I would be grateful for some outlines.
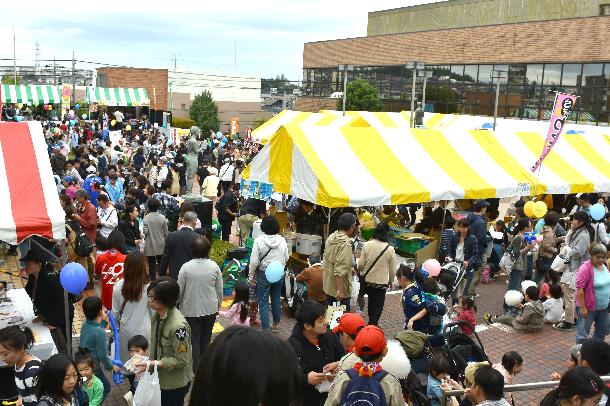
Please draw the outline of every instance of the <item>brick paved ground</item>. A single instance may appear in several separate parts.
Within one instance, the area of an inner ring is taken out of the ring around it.
[[[548,380],[552,370],[564,372],[568,349],[575,343],[575,331],[565,332],[555,330],[547,326],[539,333],[524,334],[492,326],[479,333],[485,349],[492,363],[499,362],[505,351],[516,350],[524,357],[524,368],[522,373],[515,378],[515,383],[522,383]],[[479,289],[481,297],[477,299],[478,312],[477,317],[477,323],[483,324],[482,317],[485,312],[496,313],[501,311],[502,298],[506,289],[505,278],[500,278],[488,285],[481,285]],[[404,318],[400,305],[400,294],[389,293],[386,299],[386,303],[380,324],[388,336],[392,336],[402,329]],[[532,391],[515,394],[515,405],[533,405],[537,404],[546,391]],[[104,404],[114,406],[124,405],[123,394],[129,389],[125,383],[119,386],[113,385],[112,392]],[[295,321],[284,313],[281,320],[279,336],[284,339],[288,338]],[[17,267],[14,257],[7,257],[8,261],[3,268],[15,272]],[[77,306],[75,332],[79,330],[78,326],[83,314]],[[0,280],[8,279],[8,275],[0,274]],[[226,320],[219,320],[222,325],[227,326]],[[93,290],[85,294],[94,294]],[[18,280],[13,277],[13,281]]]

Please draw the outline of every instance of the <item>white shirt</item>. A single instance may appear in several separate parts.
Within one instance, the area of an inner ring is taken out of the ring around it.
[[[219,172],[221,176],[221,181],[227,181],[229,182],[233,180],[233,176],[234,168],[232,164],[230,163],[225,163],[221,168]]]
[[[550,298],[543,303],[544,313],[544,322],[549,323],[557,323],[562,320],[563,306],[563,299],[561,298],[558,299]]]
[[[102,226],[100,230],[100,234],[106,239],[112,231],[118,226],[118,217],[117,210],[112,206],[110,206],[106,209],[98,208],[98,217]]]
[[[115,119],[120,122],[122,122],[124,118],[124,116],[122,112],[117,110],[117,111],[114,112]]]
[[[454,258],[458,261],[463,261],[464,259],[464,242],[462,241],[463,242],[459,242],[456,248],[456,258]]]
[[[159,169],[156,181],[158,187],[161,187],[162,182],[167,179],[168,173],[169,173],[168,168],[166,165],[164,165]]]

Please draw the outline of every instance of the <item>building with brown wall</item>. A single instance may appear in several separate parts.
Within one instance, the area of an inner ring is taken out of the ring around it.
[[[348,81],[363,78],[377,88],[388,110],[409,110],[413,70],[404,68],[407,62],[417,61],[431,73],[426,100],[427,110],[457,112],[468,114],[486,114],[493,110],[496,83],[491,77],[493,70],[503,71],[499,104],[499,115],[522,117],[544,117],[552,106],[555,90],[584,95],[571,119],[609,123],[608,96],[610,92],[610,16],[605,15],[607,0],[591,0],[586,8],[575,0],[567,0],[576,18],[565,18],[569,13],[552,13],[553,2],[544,1],[551,9],[548,19],[530,21],[546,14],[535,1],[527,0],[533,17],[515,14],[513,19],[501,13],[526,13],[517,9],[496,10],[499,17],[495,20],[487,18],[475,19],[478,6],[488,7],[497,0],[453,0],[425,6],[433,7],[435,15],[451,15],[451,8],[475,17],[464,20],[469,22],[483,21],[481,25],[464,26],[464,21],[441,21],[430,18],[427,25],[419,21],[416,33],[403,23],[412,15],[425,16],[422,6],[418,6],[369,14],[369,36],[365,37],[305,43],[303,55],[303,96],[297,101],[297,108],[313,111],[334,92],[343,91],[343,72],[337,71],[340,64],[354,64],[354,71],[348,73]],[[416,87],[416,100],[421,101],[422,83],[419,77]],[[506,24],[491,24],[507,20],[521,22]],[[435,99],[435,94],[442,94],[444,98]],[[441,92],[434,89],[440,87],[445,89]],[[439,25],[451,28],[438,29]]]
[[[97,87],[104,87],[139,88],[146,88],[151,103],[150,108],[156,110],[166,110],[168,105],[168,69],[162,69],[121,67],[105,67],[103,68],[97,68]]]

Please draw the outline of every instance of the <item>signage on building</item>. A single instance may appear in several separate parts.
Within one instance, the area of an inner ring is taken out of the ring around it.
[[[239,121],[237,117],[234,117],[230,119],[230,134],[232,137],[239,132]]]

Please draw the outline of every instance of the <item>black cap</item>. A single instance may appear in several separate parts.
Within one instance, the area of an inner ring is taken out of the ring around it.
[[[40,247],[36,246],[32,246],[25,256],[24,255],[21,259],[20,257],[20,262],[26,262],[30,261],[42,263],[46,262],[48,258],[48,256]]]
[[[482,199],[481,199],[474,201],[472,208],[473,206],[474,211],[479,211],[485,207],[488,207],[490,204],[486,201]]]

